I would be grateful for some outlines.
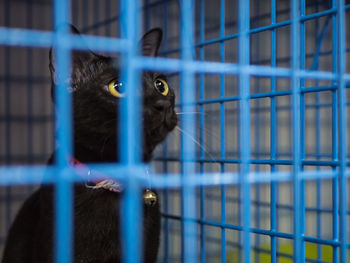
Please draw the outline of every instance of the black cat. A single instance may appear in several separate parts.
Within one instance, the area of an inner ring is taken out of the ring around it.
[[[91,52],[73,51],[72,66],[71,88],[73,93],[74,111],[74,158],[84,164],[91,162],[116,162],[120,159],[117,152],[118,144],[118,118],[117,105],[123,96],[123,83],[120,82],[118,69],[113,66],[118,64],[116,59],[95,54]],[[103,188],[90,188],[85,184],[75,184],[74,189],[74,254],[73,262],[77,263],[102,262],[114,263],[121,262],[120,215],[120,202],[122,193],[110,191]],[[24,204],[20,210],[9,232],[2,263],[41,263],[54,262],[54,192],[54,186],[41,186]],[[153,150],[177,124],[177,119],[174,109],[175,96],[173,90],[169,87],[163,75],[153,72],[144,72],[142,75],[143,91],[143,158],[146,163],[151,160]],[[143,254],[144,262],[151,263],[156,262],[159,244],[160,228],[160,218],[159,201],[154,205],[144,205],[144,217],[139,219],[143,222]],[[153,29],[144,35],[141,41],[141,51],[144,56],[156,56],[161,42],[162,34],[161,29]],[[56,80],[54,60],[50,50],[50,68],[53,85]]]

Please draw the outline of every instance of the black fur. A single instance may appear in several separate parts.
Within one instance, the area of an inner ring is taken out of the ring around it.
[[[95,162],[116,162],[120,159],[117,153],[118,141],[118,120],[117,107],[119,100],[103,89],[111,81],[119,78],[119,72],[115,67],[117,59],[97,55],[91,52],[77,52],[73,53],[71,86],[73,90],[74,112],[74,152],[75,158],[84,163]],[[74,187],[74,263],[98,262],[105,263],[114,263],[121,262],[121,252],[122,242],[120,238],[120,194],[100,189],[89,189],[77,183]],[[54,201],[54,186],[43,186],[24,202],[9,232],[2,263],[36,263],[41,262],[45,263],[54,262]],[[174,110],[175,95],[171,88],[167,96],[163,96],[154,87],[153,82],[160,74],[152,72],[145,72],[142,79],[143,83],[143,159],[147,162],[151,160],[153,150],[177,124],[177,119]],[[154,207],[144,205],[143,230],[144,262],[151,263],[156,262],[159,244],[160,228],[159,201]],[[145,34],[141,42],[141,49],[144,56],[156,56],[161,42],[162,33],[160,29],[154,29]],[[54,57],[50,50],[50,68],[53,84],[57,84]]]

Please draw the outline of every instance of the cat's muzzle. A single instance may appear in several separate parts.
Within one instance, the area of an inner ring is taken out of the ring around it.
[[[170,131],[174,129],[178,122],[177,116],[173,109],[169,109],[165,114],[164,122],[167,129]]]

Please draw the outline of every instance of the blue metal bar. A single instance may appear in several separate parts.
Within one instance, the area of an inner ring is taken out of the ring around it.
[[[121,162],[127,164],[136,164],[140,162],[140,154],[138,149],[140,134],[140,129],[135,127],[141,127],[140,115],[140,100],[139,96],[128,95],[125,100],[121,101],[121,113],[120,129],[128,132],[121,134],[123,138],[120,138],[121,144],[120,153],[121,151]],[[137,47],[138,36],[137,21],[135,14],[137,10],[138,2],[137,0],[130,1],[124,1],[121,5],[122,20],[121,27],[122,34],[127,41],[127,52],[123,61],[123,63],[125,70],[123,77],[127,83],[126,87],[127,87],[126,93],[131,94],[135,93],[135,87],[139,87],[139,76],[133,76],[139,74],[138,70],[135,66],[135,58],[138,54]]]
[[[332,94],[332,160],[339,161],[338,148],[338,134],[339,136],[338,121],[339,116],[338,109],[338,104],[337,91],[333,89]],[[339,182],[337,177],[332,180],[332,203],[333,211],[332,218],[333,222],[332,227],[333,240],[339,240],[339,213],[338,215],[339,207],[339,194],[338,196],[339,188]],[[338,47],[337,24],[337,19],[336,15],[333,15],[332,20],[332,46],[334,47]],[[332,72],[337,72],[337,67],[338,60],[337,53],[337,49],[333,48],[332,55]],[[333,262],[339,262],[339,247],[333,247]],[[336,8],[336,2],[332,1],[333,8]],[[332,80],[333,85],[337,86],[336,80]],[[333,170],[336,171],[337,167],[333,167]]]
[[[200,41],[204,41],[205,35],[205,0],[200,0]],[[206,263],[206,252],[205,248],[206,244],[205,229],[204,225],[200,224],[200,236],[201,234],[200,241],[201,263]],[[199,119],[200,117],[200,144],[202,145],[204,144],[204,140],[205,132],[204,134],[205,124],[205,114],[204,116],[205,111],[203,105],[199,105],[200,114]],[[203,221],[205,218],[205,189],[202,185],[200,188],[200,217]],[[204,74],[200,73],[199,79],[200,91],[199,97],[201,101],[204,99],[204,95],[205,81]],[[204,48],[199,46],[200,57],[200,61],[204,61],[205,57],[204,56]],[[204,148],[200,147],[200,158],[205,158]],[[204,174],[204,163],[200,162],[200,172]]]
[[[180,60],[165,58],[159,58],[155,59],[151,58],[141,58],[139,59],[135,59],[135,65],[138,69],[153,70],[161,70],[165,71],[172,70],[179,71],[183,67],[181,66],[191,68],[195,72],[234,74],[238,74],[242,70],[254,76],[263,76],[290,77],[292,73],[291,69],[264,66],[252,65],[241,70],[237,64],[229,63],[210,62],[198,61],[180,62]],[[53,41],[53,37],[51,33],[37,31],[31,30],[32,31],[17,29],[13,29],[9,30],[4,28],[0,28],[0,44],[19,46],[23,45],[27,46],[50,47]],[[74,49],[87,49],[89,47],[97,51],[104,51],[113,52],[117,51],[124,52],[127,48],[127,42],[119,39],[113,39],[104,37],[90,36],[84,36],[84,41],[82,41],[80,37],[74,36],[67,37],[67,38],[61,41],[64,43],[71,42],[71,44]],[[295,70],[294,73],[297,77],[325,79],[335,79],[337,75],[327,72],[317,71]],[[350,80],[350,74],[345,74],[344,80]]]
[[[291,160],[271,160],[265,159],[249,159],[250,163],[252,164],[277,165],[293,165],[293,161]],[[225,159],[203,158],[194,158],[190,160],[194,162],[216,163],[241,164],[241,159]],[[315,166],[329,166],[334,167],[339,166],[339,161],[326,161],[310,160],[306,160],[301,162],[302,165]],[[179,162],[183,161],[183,159],[174,157],[169,157],[166,161]],[[159,161],[163,161],[166,159],[159,157],[156,159]],[[350,165],[349,161],[346,165]]]
[[[271,160],[276,160],[276,134],[277,130],[276,107],[276,101],[275,97],[271,97],[270,112],[271,115],[270,120],[270,125],[271,129],[270,134],[270,142]],[[276,198],[277,188],[276,184],[272,181],[270,192],[271,199],[270,215],[270,227],[271,231],[277,231],[277,202]],[[276,31],[274,28],[271,32],[271,50],[270,48],[271,55],[271,67],[276,67],[276,52],[277,54],[276,45]],[[271,251],[271,263],[277,263],[277,241],[276,237],[272,236],[270,241]],[[276,0],[271,0],[271,24],[276,24]],[[271,76],[271,93],[274,93],[276,90],[276,78]],[[276,171],[276,166],[273,164],[271,164],[271,171],[272,173]]]
[[[45,31],[34,30],[18,29],[9,29],[0,27],[0,43],[1,45],[37,47],[42,48],[48,48],[54,45],[55,37],[54,33]],[[96,51],[117,52],[122,52],[127,50],[127,40],[96,36],[82,35],[81,36],[67,35],[65,39],[60,39],[62,45],[66,46],[70,45],[74,49],[90,50],[90,48]]]
[[[317,160],[320,160],[321,148],[321,117],[319,104],[321,99],[320,92],[316,92],[316,131],[315,142],[316,148]],[[320,213],[321,207],[321,193],[322,181],[319,179],[317,179],[316,184],[316,208],[317,206],[316,213],[317,218],[316,221],[316,232],[317,238],[321,238],[322,230],[321,226],[322,222],[321,211]],[[324,32],[323,37],[315,38],[315,46],[319,47],[316,52],[320,53],[321,43],[325,34]],[[322,257],[322,246],[317,244],[317,260],[321,261]],[[313,64],[311,68],[313,67],[317,70],[319,70],[319,57],[315,58]],[[317,18],[314,31],[317,32],[319,31],[319,21]],[[321,85],[317,79],[316,86]],[[323,32],[328,31],[325,26]],[[319,11],[319,5],[317,5],[317,11]],[[317,167],[317,171],[320,171],[320,167]],[[305,211],[308,211],[306,207],[305,206]]]
[[[181,57],[182,61],[188,62],[193,60],[193,23],[194,1],[190,0],[180,0],[181,20],[180,33]],[[183,262],[197,262],[197,252],[195,234],[196,236],[196,225],[191,222],[184,220],[182,227]],[[183,65],[182,69],[180,73],[181,101],[185,103],[195,100],[194,78],[192,68]],[[183,187],[182,196],[182,213],[185,217],[194,216],[196,211],[195,206],[195,199],[193,187],[188,186]],[[189,160],[193,158],[195,151],[195,147],[193,142],[189,136],[182,136],[181,157],[185,160]],[[195,119],[193,115],[189,114],[185,114],[181,120],[181,125],[186,132],[193,138],[195,133],[194,126]],[[187,175],[193,172],[195,168],[193,163],[184,162],[182,165],[182,181],[186,182],[188,178]],[[182,112],[190,111],[189,112],[193,111],[191,106],[182,106]]]
[[[169,259],[170,255],[169,250],[169,230],[170,232],[169,222],[168,218],[165,218],[165,244],[164,248],[165,252],[164,254],[166,263],[169,263]],[[164,201],[164,211],[165,213],[169,213],[169,193],[168,188],[165,188]],[[168,147],[168,143],[166,140],[164,147],[164,151],[163,151],[165,155],[163,156],[167,157]],[[163,165],[164,173],[167,174],[168,172],[168,164],[165,160]]]
[[[299,155],[299,160],[304,160],[305,156],[305,131],[306,127],[305,126],[305,119],[306,114],[305,105],[305,94],[300,92],[300,120],[300,147],[299,152],[296,153]],[[305,233],[305,181],[300,179],[300,205],[299,207],[300,211],[298,220],[300,220],[300,234],[302,237]],[[299,63],[300,69],[305,69],[305,48],[306,44],[305,37],[305,22],[300,20],[300,31],[299,35],[300,39],[300,61]],[[305,245],[301,243],[300,247],[301,259],[300,257],[301,262],[305,262]],[[305,0],[300,0],[300,15],[301,17],[305,15]],[[302,78],[299,80],[300,86],[298,87],[299,91],[305,87],[305,79]],[[301,163],[300,171],[304,171],[304,167]],[[292,60],[294,55],[298,54],[296,53],[292,54]],[[293,141],[294,143],[298,143],[299,141]],[[298,164],[297,162],[294,164]],[[293,205],[296,206],[296,204]]]
[[[164,2],[163,7],[164,16],[163,21],[163,27],[166,31],[163,31],[163,36],[164,42],[163,47],[166,51],[168,48],[168,35],[167,30],[168,26],[167,19],[168,21],[169,12],[167,2]],[[170,229],[169,222],[168,218],[165,218],[165,247],[164,245],[165,253],[165,263],[169,263],[170,254],[169,251],[169,247],[170,247],[169,243],[170,235],[169,233]],[[164,193],[164,212],[167,213],[169,212],[169,193],[168,188],[165,188]],[[163,150],[163,156],[168,157],[168,140],[166,139]],[[168,162],[164,160],[163,165],[163,170],[166,175],[169,172],[168,167]],[[148,30],[147,18],[146,20],[145,26]],[[147,1],[146,1],[146,7],[147,5]]]
[[[292,128],[293,160],[293,193],[294,213],[293,217],[294,237],[293,243],[294,257],[294,262],[304,262],[303,244],[302,235],[301,212],[301,188],[299,175],[300,171],[300,146],[300,94],[298,76],[294,73],[300,66],[299,60],[300,52],[300,45],[299,38],[300,34],[299,15],[299,5],[298,1],[291,1],[291,8],[292,28],[291,33],[291,66],[293,71],[291,80],[292,84]]]
[[[263,136],[261,126],[260,114],[259,109],[261,108],[259,98],[253,102],[258,110],[255,112],[254,138],[255,136],[255,152],[260,152],[260,134],[262,138]],[[257,34],[255,42],[255,53],[254,57],[258,60],[260,60],[260,55],[259,51],[260,45],[260,40],[261,36]],[[260,222],[261,206],[255,206],[255,224],[257,228],[260,228]],[[261,192],[260,189],[260,184],[255,184],[255,198],[260,199]],[[260,258],[259,251],[254,250],[254,260],[256,263],[260,263]],[[260,11],[261,5],[260,7],[260,2],[256,2],[254,6],[254,14],[258,14]],[[255,246],[260,248],[260,235],[255,235]],[[259,93],[260,86],[260,82],[258,80],[255,84],[255,93]],[[255,172],[260,172],[260,167],[258,164],[255,168]]]
[[[134,172],[140,181],[139,183],[147,187],[149,182],[156,188],[168,186],[169,187],[177,187],[183,185],[197,186],[203,184],[203,186],[211,185],[214,186],[222,184],[231,185],[236,185],[238,182],[238,173],[192,173],[186,176],[187,181],[182,181],[177,174],[161,174],[153,175],[152,178],[148,178],[143,170],[146,167],[129,167],[121,165],[110,165],[105,164],[101,165],[89,165],[90,169],[96,170],[98,174],[92,176],[92,178],[101,179],[101,173],[106,176],[125,182],[126,178],[125,174],[128,172]],[[51,169],[40,166],[1,166],[0,171],[3,176],[0,179],[0,185],[13,184],[36,184],[41,182],[46,183],[56,182],[55,175],[58,171],[54,168]],[[273,173],[259,172],[250,172],[247,177],[248,182],[253,183],[285,182],[292,179],[292,172],[278,172]],[[305,171],[300,173],[300,179],[313,180],[318,178],[323,179],[330,179],[335,177],[337,173],[333,171]],[[66,168],[70,172],[65,175],[66,180],[73,182],[80,182],[86,180],[78,170]],[[350,177],[350,172],[346,172],[346,177]],[[43,176],[47,174],[47,178]]]
[[[240,168],[240,184],[241,192],[240,192],[242,203],[240,208],[241,218],[241,222],[243,225],[243,261],[247,263],[251,262],[250,253],[250,234],[249,229],[251,220],[250,209],[250,186],[247,180],[247,176],[249,172],[250,168],[250,108],[249,98],[250,88],[249,74],[243,70],[249,65],[250,44],[248,31],[250,26],[249,23],[250,16],[249,15],[249,1],[245,0],[239,0],[239,7],[239,59],[240,72],[239,77],[239,92],[242,99],[240,101],[240,146],[241,160],[242,162]]]
[[[72,229],[73,225],[72,212],[72,191],[70,183],[67,179],[69,172],[64,170],[68,164],[72,151],[72,136],[71,99],[68,90],[68,85],[66,80],[70,78],[69,74],[70,62],[70,55],[69,44],[63,41],[69,33],[69,29],[66,22],[70,21],[69,16],[70,12],[68,0],[54,0],[54,19],[55,33],[53,43],[55,48],[54,52],[57,64],[56,66],[58,83],[55,92],[56,103],[57,107],[56,122],[58,143],[60,146],[56,151],[55,156],[58,169],[58,176],[57,187],[55,193],[55,220],[56,225],[55,238],[56,252],[55,257],[58,263],[71,262],[72,258]]]
[[[240,68],[239,65],[231,63],[210,62],[198,61],[185,62],[181,63],[175,59],[170,59],[160,58],[154,59],[146,58],[142,58],[142,60],[138,60],[137,67],[144,69],[154,70],[171,71],[179,71],[182,66],[185,67],[191,68],[193,72],[200,72],[212,74],[218,73],[229,74],[237,74],[242,71],[248,73],[252,76],[271,77],[271,76],[280,77],[291,77],[292,73],[292,70],[285,68],[271,67],[267,66],[251,65],[244,68]],[[293,72],[297,77],[301,78],[312,79],[326,79],[331,80],[336,79],[336,75],[332,73],[328,72],[319,71],[301,70],[297,70]],[[350,81],[350,75],[346,73],[345,79],[349,78]]]
[[[220,157],[225,159],[225,154],[226,150],[225,143],[226,142],[225,137],[226,136],[225,129],[225,106],[223,102],[220,105]],[[226,189],[225,185],[221,185],[221,222],[225,224],[226,222]],[[220,37],[225,37],[225,0],[220,0]],[[221,227],[221,262],[226,262],[226,229]],[[220,73],[220,98],[225,98],[225,75]],[[220,62],[225,63],[225,43],[220,41]],[[221,172],[224,173],[225,171],[225,164],[221,162]]]
[[[139,53],[137,49],[138,37],[138,17],[137,13],[139,4],[139,0],[123,0],[120,7],[121,19],[121,36],[127,40],[128,44],[127,53],[123,54],[122,59],[123,66],[122,77],[123,82],[126,83],[126,95],[125,99],[121,100],[119,111],[120,115],[119,129],[123,131],[117,139],[120,143],[119,149],[120,162],[130,169],[126,173],[126,187],[122,202],[123,213],[122,218],[122,236],[125,241],[125,246],[123,252],[123,262],[128,263],[135,263],[140,262],[142,257],[141,252],[142,228],[140,218],[142,213],[142,209],[140,200],[141,196],[141,191],[139,182],[137,179],[137,173],[132,173],[131,167],[140,165],[141,159],[141,154],[140,149],[142,132],[141,113],[141,100],[140,96],[134,94],[141,94],[140,81],[140,72],[135,66],[134,62],[135,58]]]
[[[346,71],[346,56],[345,52],[346,44],[345,36],[346,30],[344,0],[339,0],[336,2],[337,12],[337,35],[338,43],[337,47],[338,51],[337,56],[338,68],[337,66],[338,78],[338,90],[339,102],[338,106],[339,118],[339,159],[340,163],[339,172],[339,209],[340,213],[339,217],[339,228],[340,232],[339,239],[341,243],[340,250],[340,262],[344,263],[348,261],[347,248],[347,237],[348,235],[346,209],[347,211],[347,180],[345,175],[346,167],[347,138],[346,127],[346,96],[344,75]]]
[[[73,227],[72,194],[72,186],[70,182],[64,178],[66,172],[64,171],[60,173],[60,177],[56,184],[56,192],[57,192],[55,201],[56,217],[56,250],[56,254],[57,262],[61,263],[66,262],[72,262],[73,244],[73,236],[72,231]]]

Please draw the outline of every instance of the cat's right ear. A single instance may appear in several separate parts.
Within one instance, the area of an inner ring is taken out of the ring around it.
[[[162,30],[159,28],[154,28],[146,33],[142,38],[140,43],[142,55],[145,56],[156,57],[162,40]]]

